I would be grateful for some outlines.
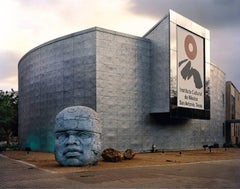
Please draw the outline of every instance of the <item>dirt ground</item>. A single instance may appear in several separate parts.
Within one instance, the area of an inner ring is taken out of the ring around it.
[[[186,163],[207,161],[218,160],[240,159],[240,148],[229,148],[226,150],[223,148],[213,148],[210,153],[209,149],[205,150],[196,150],[182,151],[168,152],[142,153],[137,153],[134,158],[135,159],[129,160],[123,160],[120,162],[104,162],[101,158],[98,163],[98,164],[94,166],[78,167],[63,167],[58,164],[55,160],[53,153],[33,152],[28,153],[24,151],[6,151],[1,153],[10,158],[26,162],[34,165],[38,167],[52,172],[61,173],[73,172],[90,171],[109,169],[132,167],[138,167],[151,166],[173,164]]]

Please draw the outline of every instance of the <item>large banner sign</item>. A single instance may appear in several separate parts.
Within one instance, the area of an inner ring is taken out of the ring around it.
[[[203,38],[200,37],[182,28],[177,27],[177,41],[178,59],[177,57],[178,63],[178,93],[177,97],[178,101],[178,107],[181,107],[195,109],[204,109],[204,46],[203,48],[204,43]]]

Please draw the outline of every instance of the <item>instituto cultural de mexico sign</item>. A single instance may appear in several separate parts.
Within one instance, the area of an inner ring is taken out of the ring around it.
[[[204,39],[180,27],[177,27],[178,45],[177,49],[178,51],[178,106],[187,108],[200,109],[204,109],[204,78],[205,80],[204,73],[204,62],[205,64],[204,55]]]

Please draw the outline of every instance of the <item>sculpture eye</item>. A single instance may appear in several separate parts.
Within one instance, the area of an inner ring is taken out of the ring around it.
[[[79,133],[77,134],[79,138],[83,139],[87,139],[92,137],[92,134],[89,132],[83,131],[79,131],[81,132],[77,132]]]
[[[61,140],[61,141],[66,139],[67,135],[67,134],[63,132],[58,132],[60,133],[56,133],[56,138],[57,140]]]

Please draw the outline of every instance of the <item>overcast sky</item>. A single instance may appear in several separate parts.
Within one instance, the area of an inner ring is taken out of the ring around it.
[[[0,90],[9,90],[12,88],[18,91],[17,70],[18,62],[23,55],[33,48],[43,43],[61,36],[83,30],[92,27],[97,26],[139,36],[143,35],[164,16],[168,13],[169,8],[184,16],[194,21],[210,30],[211,38],[211,61],[223,70],[226,74],[226,80],[231,80],[236,87],[240,90],[240,13],[240,0],[0,0],[0,21],[1,25],[0,32]]]

